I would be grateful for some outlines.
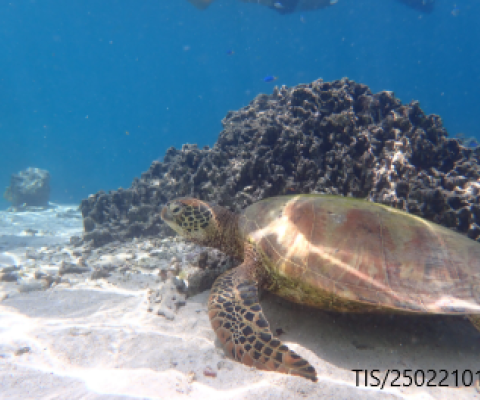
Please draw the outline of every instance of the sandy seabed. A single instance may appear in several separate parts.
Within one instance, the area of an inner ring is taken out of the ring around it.
[[[64,273],[59,281],[46,285],[40,278],[46,274],[56,275],[63,256],[75,258],[69,238],[82,232],[81,217],[75,206],[59,205],[49,210],[16,213],[0,211],[0,273],[17,274],[17,281],[0,282],[0,398],[7,399],[272,399],[480,399],[480,394],[473,385],[456,387],[453,372],[480,371],[480,335],[464,317],[423,316],[349,315],[329,313],[292,304],[269,294],[263,294],[261,304],[274,332],[279,328],[284,332],[281,337],[291,348],[310,361],[318,372],[319,382],[313,383],[302,378],[255,370],[228,359],[216,341],[207,316],[207,292],[188,298],[185,306],[179,308],[174,318],[169,319],[147,311],[149,295],[159,284],[158,271],[126,268],[110,271],[109,277],[92,279],[86,273]],[[379,370],[378,375],[382,380],[388,370],[415,370],[420,384],[423,370],[427,381],[436,370],[438,376],[428,385],[401,387],[408,379],[402,377],[395,382],[399,387],[391,387],[395,373],[391,372],[383,389],[370,386],[376,382],[371,377],[366,388],[363,373],[357,385],[354,369]],[[98,262],[122,259],[127,266],[147,257],[146,243],[137,240],[132,243],[121,244],[107,254],[98,252]],[[450,374],[443,384],[450,387],[439,387],[443,368]],[[204,374],[207,368],[217,374],[213,377]],[[185,245],[177,245],[180,257]]]

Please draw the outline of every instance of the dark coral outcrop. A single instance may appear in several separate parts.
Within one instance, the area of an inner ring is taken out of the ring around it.
[[[334,82],[317,81],[299,86],[275,88],[271,95],[261,94],[243,109],[229,112],[223,120],[223,129],[213,148],[186,144],[181,149],[169,148],[162,162],[154,161],[149,169],[133,182],[131,187],[107,193],[100,192],[82,201],[81,207],[84,218],[85,240],[93,240],[96,245],[137,236],[163,234],[167,228],[160,222],[159,211],[167,200],[181,196],[192,196],[221,204],[237,211],[260,199],[277,195],[300,193],[325,193],[364,198],[403,209],[463,233],[476,240],[480,238],[479,167],[479,151],[462,146],[458,140],[449,138],[440,118],[435,115],[426,115],[415,101],[404,105],[390,92],[385,91],[373,94],[367,86],[345,78]]]

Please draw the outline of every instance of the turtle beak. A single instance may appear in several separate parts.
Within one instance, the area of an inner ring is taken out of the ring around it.
[[[173,222],[173,217],[170,210],[170,203],[167,203],[163,208],[161,212],[160,216],[163,221],[169,225],[171,225],[172,220]]]
[[[177,219],[173,213],[172,214],[171,206],[171,202],[168,202],[163,208],[160,214],[162,220],[171,228],[176,232],[181,235],[183,236],[184,234],[183,230],[179,227],[177,223]]]
[[[167,212],[168,204],[167,202],[167,206],[166,204],[162,209],[160,216],[163,221],[165,221],[165,217]]]

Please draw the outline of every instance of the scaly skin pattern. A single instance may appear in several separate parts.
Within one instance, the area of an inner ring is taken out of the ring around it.
[[[244,364],[262,369],[302,376],[313,381],[317,380],[314,368],[309,363],[273,337],[258,301],[258,288],[262,287],[296,303],[337,311],[437,314],[465,314],[480,331],[480,244],[452,231],[402,211],[370,202],[334,196],[312,195],[295,195],[267,199],[251,205],[239,217],[220,206],[213,206],[196,199],[179,199],[167,204],[162,212],[162,218],[177,232],[199,244],[214,247],[244,261],[242,265],[221,275],[213,286],[208,305],[212,326],[230,356]]]
[[[248,366],[253,366],[259,369],[272,371],[305,377],[313,381],[317,381],[316,371],[306,360],[291,350],[273,335],[259,303],[258,294],[259,278],[255,275],[261,266],[256,264],[257,256],[253,246],[246,245],[245,262],[240,266],[221,275],[215,282],[212,288],[208,303],[208,312],[212,326],[219,339],[225,348],[227,354],[234,359]]]
[[[259,369],[301,376],[317,382],[316,372],[310,363],[294,352],[273,336],[258,300],[258,289],[265,278],[262,266],[263,261],[256,249],[256,244],[243,239],[239,217],[225,209],[215,206],[211,207],[199,200],[186,198],[174,200],[165,206],[161,214],[162,219],[177,232],[196,243],[217,248],[245,262],[234,269],[223,274],[216,280],[212,288],[208,303],[209,317],[214,330],[229,356],[248,366],[253,366]]]

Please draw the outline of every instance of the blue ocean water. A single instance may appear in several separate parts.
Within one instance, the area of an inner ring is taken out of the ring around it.
[[[11,174],[30,166],[49,170],[52,177],[52,202],[76,202],[97,191],[129,186],[133,178],[148,168],[152,160],[161,158],[168,147],[185,143],[214,144],[221,129],[220,122],[228,110],[243,107],[259,93],[271,93],[275,84],[291,86],[320,78],[334,80],[345,76],[368,85],[373,91],[392,90],[404,103],[417,98],[426,112],[440,114],[451,136],[458,133],[478,137],[478,93],[480,82],[479,24],[480,2],[476,0],[436,0],[434,12],[426,14],[393,0],[341,0],[329,9],[283,15],[262,6],[233,0],[217,0],[206,11],[199,11],[185,0],[68,0],[14,0],[0,3],[0,173],[0,188],[8,186]],[[263,82],[267,75],[278,76],[277,82]],[[1,199],[0,208],[9,204]]]

